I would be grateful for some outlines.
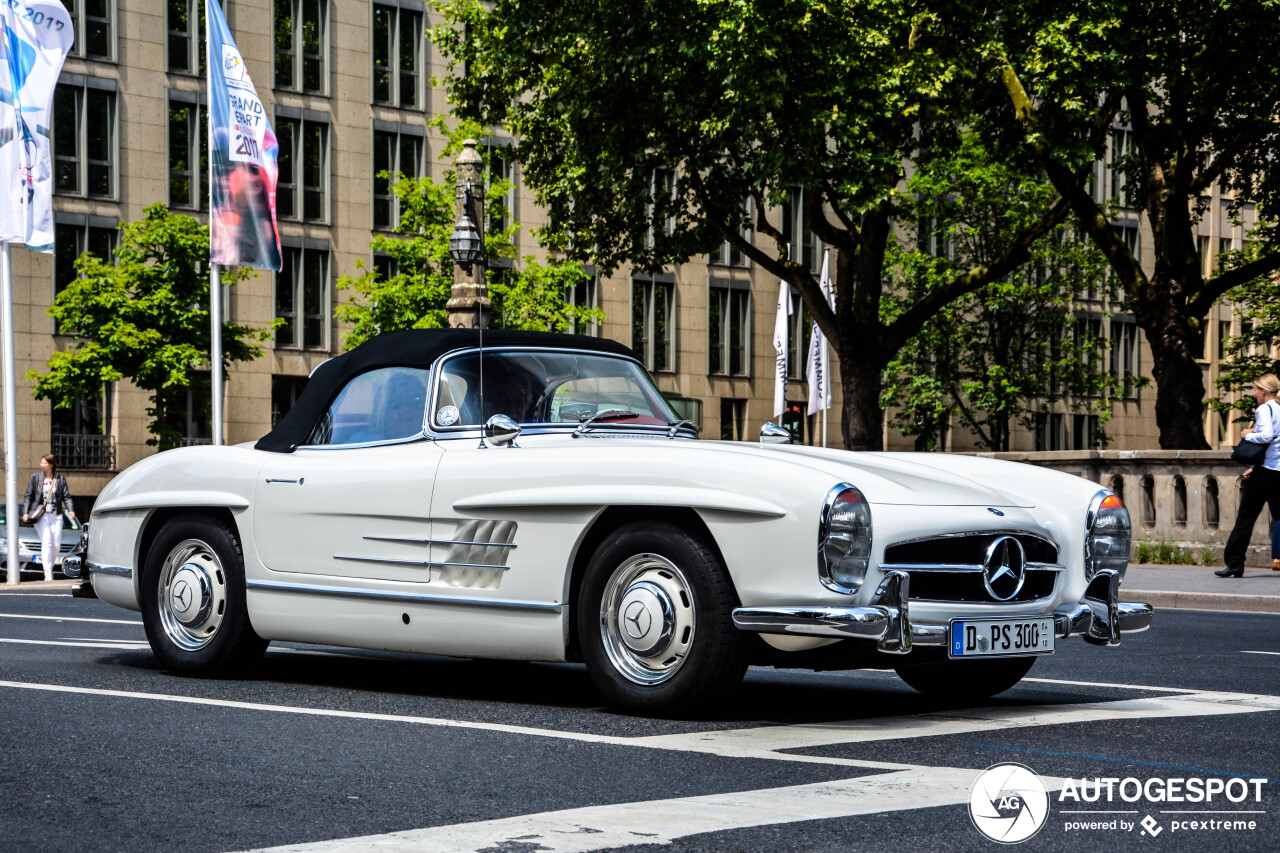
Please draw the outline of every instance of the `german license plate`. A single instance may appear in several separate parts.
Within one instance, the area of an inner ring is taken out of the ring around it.
[[[1012,656],[1034,654],[1051,654],[1054,650],[1054,621],[1050,616],[1037,618],[952,620],[950,624],[950,641],[948,654],[950,658],[973,657]]]

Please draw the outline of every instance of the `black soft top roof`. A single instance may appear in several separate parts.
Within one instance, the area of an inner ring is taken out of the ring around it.
[[[477,346],[481,340],[476,329],[416,329],[387,334],[371,339],[353,350],[330,359],[318,367],[295,404],[274,429],[255,444],[256,449],[274,452],[291,452],[306,440],[318,419],[338,393],[352,377],[373,369],[398,366],[428,368],[441,356],[453,351]],[[532,347],[587,350],[633,357],[632,349],[611,340],[581,335],[523,331],[490,330],[484,333],[484,348]]]

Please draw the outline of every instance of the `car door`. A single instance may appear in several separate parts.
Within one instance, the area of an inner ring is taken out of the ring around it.
[[[255,489],[253,506],[256,550],[262,563],[272,572],[425,583],[430,581],[431,497],[441,453],[435,442],[421,438],[427,371],[396,367],[376,370],[354,377],[337,396],[313,431],[311,441],[290,453],[276,454],[263,465]]]

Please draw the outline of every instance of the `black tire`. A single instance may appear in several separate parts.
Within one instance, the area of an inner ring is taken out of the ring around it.
[[[732,624],[732,611],[738,602],[728,572],[711,548],[681,528],[665,522],[635,522],[621,527],[591,556],[577,601],[577,624],[583,656],[592,679],[610,701],[623,706],[650,711],[667,710],[705,703],[709,699],[722,699],[739,684],[747,668],[748,638]]]
[[[149,551],[142,576],[141,591],[144,625],[153,652],[166,668],[177,674],[221,677],[239,675],[260,659],[269,644],[253,631],[247,610],[242,550],[234,531],[220,520],[202,516],[179,516],[165,523]]]
[[[897,674],[915,690],[932,697],[965,701],[988,698],[1012,688],[1027,674],[1036,661],[1035,656],[979,660],[950,660],[937,663],[896,667]]]

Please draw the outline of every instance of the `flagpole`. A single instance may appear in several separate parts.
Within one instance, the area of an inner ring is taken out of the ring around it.
[[[221,332],[222,328],[220,271],[218,264],[211,264],[210,301],[211,349],[210,359],[211,363],[212,407],[212,445],[223,445],[223,366]]]
[[[2,341],[3,381],[3,422],[5,454],[5,481],[7,585],[15,585],[20,582],[18,473],[16,407],[16,381],[11,258],[9,242],[0,242],[0,323],[3,327]]]

